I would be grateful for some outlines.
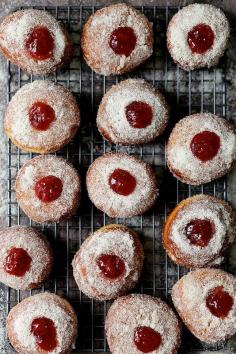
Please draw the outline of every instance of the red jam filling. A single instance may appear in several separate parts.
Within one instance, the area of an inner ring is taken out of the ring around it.
[[[25,44],[25,46],[29,54],[33,59],[38,60],[44,60],[49,59],[51,58],[53,54],[54,44],[54,40],[50,32],[46,27],[39,26],[34,28],[27,38]]]
[[[31,325],[31,331],[32,333],[35,337],[37,345],[40,349],[44,350],[49,352],[54,350],[57,346],[57,335],[55,326],[53,321],[52,320],[45,317],[42,317],[34,319]]]
[[[134,101],[126,107],[126,117],[130,125],[134,128],[145,128],[151,124],[153,115],[151,106],[150,105],[144,102]]]
[[[223,318],[227,317],[228,313],[229,313],[233,306],[234,302],[233,298],[225,291],[223,286],[219,286],[210,291],[210,292],[207,297],[206,302],[206,304],[208,308],[214,316],[218,317],[223,319]]]
[[[213,236],[215,231],[214,228],[213,224],[208,220],[204,219],[194,219],[186,225],[185,230],[186,235],[192,244],[198,246],[202,247],[206,247],[210,241]]]
[[[208,131],[204,131],[199,133],[194,136],[191,142],[191,149],[193,154],[199,159],[203,162],[205,162],[213,159],[217,154],[219,150],[220,146],[220,139],[218,135],[213,132]]]
[[[215,36],[213,31],[212,31],[211,27],[203,23],[195,26],[188,32],[188,37],[187,41],[190,48],[193,53],[203,54],[209,50],[213,45]]]
[[[38,180],[35,186],[35,192],[38,198],[42,201],[46,203],[48,203],[54,201],[59,198],[61,194],[63,189],[63,185],[61,179],[57,177],[50,175],[48,176],[42,177],[42,178]]]
[[[10,274],[15,276],[20,277],[24,276],[26,272],[30,269],[32,259],[31,258],[28,253],[24,249],[20,248],[12,248],[9,252],[6,258],[5,267],[5,271]]]
[[[115,279],[119,277],[124,274],[125,270],[125,265],[123,260],[119,257],[115,255],[102,254],[99,258],[98,257],[97,263],[99,267],[102,272],[106,277],[111,279]]]
[[[135,190],[137,182],[136,183],[136,178],[129,173],[129,172],[122,169],[115,169],[113,173],[110,175],[109,180],[109,184],[112,190],[118,194],[125,196],[127,196],[131,194]]]
[[[143,326],[144,327],[139,327],[135,330],[134,337],[134,342],[136,346],[140,351],[144,353],[148,353],[158,349],[162,341],[161,335],[156,331],[149,327]]]
[[[53,108],[47,104],[39,101],[40,102],[35,102],[31,107],[29,111],[29,117],[31,125],[37,130],[46,131],[51,125],[54,120],[55,122],[55,113]]]
[[[116,29],[111,33],[109,41],[109,45],[116,55],[125,55],[126,57],[130,56],[136,45],[137,40],[134,31],[131,27],[120,27]]]

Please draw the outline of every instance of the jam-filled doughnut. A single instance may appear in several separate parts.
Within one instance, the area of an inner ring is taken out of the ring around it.
[[[236,214],[227,202],[223,201],[211,196],[202,194],[188,198],[178,204],[168,217],[164,228],[163,239],[164,246],[169,256],[175,263],[192,268],[208,266],[220,263],[223,259],[224,250],[234,241],[236,234]]]
[[[109,310],[106,319],[105,326],[107,338],[110,349],[113,354],[129,353],[130,354],[146,353],[159,354],[176,354],[180,345],[181,337],[181,325],[171,308],[161,299],[142,294],[133,294],[121,297],[114,301]]]
[[[7,16],[0,24],[0,47],[6,58],[19,67],[30,73],[41,75],[48,74],[64,64],[72,54],[72,42],[68,34],[64,28],[52,15],[45,11],[33,9],[26,9],[17,11]]]
[[[139,144],[151,142],[163,132],[167,124],[169,116],[167,104],[162,94],[156,90],[148,83],[140,79],[128,79],[112,87],[103,98],[98,111],[97,120],[98,129],[103,136],[108,140],[116,144],[127,145]]]
[[[27,354],[40,354],[44,353],[57,354],[66,354],[71,352],[75,347],[75,343],[77,336],[77,317],[74,310],[68,301],[54,294],[45,292],[29,297],[23,300],[18,304],[12,308],[7,318],[7,333],[12,346],[16,349],[18,353]]]
[[[55,222],[63,220],[70,217],[75,214],[80,202],[81,186],[80,176],[70,163],[68,163],[65,159],[50,155],[44,155],[33,158],[23,165],[19,171],[16,178],[16,197],[20,206],[27,216],[33,220],[40,223],[47,222]]]
[[[35,288],[47,278],[51,271],[53,262],[53,256],[51,247],[44,236],[36,230],[30,227],[18,226],[13,226],[8,228],[2,228],[0,231],[0,282],[1,282],[15,289],[25,290]]]
[[[205,268],[193,271],[182,277],[174,286],[172,290],[172,297],[175,307],[181,318],[190,331],[199,339],[204,342],[213,344],[227,339],[236,334],[236,278],[232,275],[222,270],[209,268]]]
[[[84,292],[87,296],[101,300],[113,299],[126,293],[135,286],[138,281],[142,269],[144,256],[142,246],[136,232],[123,225],[110,224],[99,229],[88,237],[84,242],[74,257],[73,264],[73,271],[75,280],[80,290]]]
[[[198,185],[203,183],[207,183],[215,179],[219,178],[228,173],[235,163],[236,157],[236,132],[234,127],[226,120],[210,113],[200,113],[187,116],[179,121],[174,128],[169,138],[167,146],[167,163],[170,170],[176,178],[187,184]]]
[[[122,3],[108,6],[97,11],[91,16],[84,26],[81,39],[81,45],[84,58],[90,67],[99,74],[106,75],[121,74],[130,71],[148,59],[152,55],[153,49],[153,34],[152,25],[144,15],[132,7]]]
[[[157,199],[158,193],[157,182],[155,174],[150,165],[136,157],[123,153],[108,153],[96,159],[89,168],[86,177],[86,181],[88,193],[91,200],[97,208],[101,210],[111,217],[129,217],[142,214],[152,207]]]
[[[204,67],[210,67],[217,64],[220,58],[223,54],[226,48],[230,33],[229,23],[225,15],[220,9],[208,4],[191,4],[178,11],[172,18],[168,26],[167,33],[167,47],[174,61],[185,70],[192,70]]]
[[[24,150],[37,153],[47,153],[54,152],[60,149],[70,141],[75,135],[80,124],[80,111],[75,99],[68,89],[63,86],[54,84],[53,82],[40,80],[37,80],[32,83],[26,84],[14,95],[7,108],[4,127],[7,134],[16,146]]]

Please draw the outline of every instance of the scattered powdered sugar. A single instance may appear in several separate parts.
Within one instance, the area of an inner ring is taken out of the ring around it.
[[[229,23],[225,15],[220,8],[207,4],[192,4],[181,9],[178,13],[174,15],[169,24],[167,32],[167,44],[171,55],[176,62],[186,70],[190,69],[190,70],[205,66],[209,67],[218,63],[219,58],[222,56],[226,47],[230,33]],[[187,41],[189,31],[195,26],[202,23],[210,26],[214,33],[215,37],[213,46],[203,54],[192,53]]]
[[[2,354],[6,354],[8,353],[7,349],[6,334],[6,312],[6,296],[4,290],[0,289],[0,353]]]

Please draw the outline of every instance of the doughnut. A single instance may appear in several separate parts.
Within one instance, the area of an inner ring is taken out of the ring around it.
[[[113,299],[126,293],[135,286],[139,279],[143,264],[144,255],[142,246],[136,232],[123,225],[111,224],[99,229],[90,235],[84,242],[74,257],[72,264],[74,277],[79,289],[89,297],[94,298],[100,301]]]
[[[222,10],[209,4],[199,4],[195,3],[187,6],[178,11],[172,18],[167,29],[167,46],[171,56],[176,63],[184,70],[192,70],[205,67],[210,67],[218,64],[219,59],[223,55],[227,45],[230,34],[230,28],[228,20]]]
[[[114,301],[109,310],[106,318],[105,325],[106,333],[109,346],[112,354],[119,354],[123,353],[136,354],[141,353],[164,354],[176,354],[180,345],[181,339],[181,324],[170,307],[161,299],[142,294],[133,294],[121,297]]]
[[[104,96],[98,110],[97,121],[98,129],[104,138],[115,144],[128,145],[141,144],[151,142],[157,138],[165,129],[169,118],[169,114],[167,104],[162,94],[153,88],[153,86],[141,79],[128,79],[113,86]]]
[[[178,204],[168,217],[164,228],[163,237],[163,244],[170,258],[177,264],[191,268],[195,268],[214,265],[222,262],[224,253],[227,247],[234,241],[236,234],[236,214],[227,202],[223,201],[211,196],[202,194],[191,197],[184,200]]]
[[[230,171],[235,164],[236,158],[236,132],[234,127],[226,120],[210,113],[200,113],[188,116],[180,120],[176,125],[170,135],[167,146],[167,164],[170,170],[175,177],[184,183],[195,185],[206,183],[221,177]]]
[[[52,249],[44,236],[36,230],[30,227],[20,226],[12,226],[12,227],[0,229],[0,281],[6,285],[15,289],[26,290],[38,287],[42,283],[46,280],[52,269],[53,259]]]
[[[47,292],[31,296],[23,300],[18,304],[12,308],[7,318],[6,328],[10,342],[17,352],[23,354],[40,354],[44,353],[57,354],[66,354],[71,352],[75,347],[75,343],[77,336],[77,317],[74,310],[68,301],[54,294],[48,293]]]
[[[16,178],[16,198],[21,208],[29,218],[39,223],[48,222],[57,222],[69,218],[74,215],[80,203],[81,187],[80,177],[75,169],[65,159],[50,155],[43,155],[34,158],[25,163],[18,172]]]
[[[72,42],[68,34],[64,28],[52,15],[45,11],[33,9],[27,9],[23,10],[20,10],[6,16],[0,24],[0,48],[7,59],[30,74],[41,75],[49,74],[66,63],[71,56],[73,51]]]
[[[75,99],[68,89],[63,86],[54,84],[53,82],[40,80],[37,80],[32,83],[24,85],[14,96],[8,105],[5,117],[5,131],[16,146],[26,151],[37,153],[48,153],[57,151],[67,144],[75,135],[80,124],[80,111]]]
[[[220,269],[205,268],[193,271],[182,277],[174,286],[172,290],[172,297],[174,305],[180,317],[191,332],[199,339],[204,342],[211,344],[215,344],[224,341],[232,336],[236,334],[236,278],[232,275]]]
[[[81,46],[84,58],[88,65],[97,73],[103,75],[112,75],[121,74],[132,70],[147,60],[152,55],[153,49],[153,34],[152,25],[144,15],[132,7],[123,3],[109,5],[108,7],[97,10],[88,20],[84,26],[81,37]]]
[[[150,165],[136,157],[123,153],[106,153],[106,154],[96,159],[89,168],[87,173],[86,180],[87,187],[89,198],[97,208],[111,217],[129,217],[142,214],[153,206],[158,196],[158,190],[156,177],[154,172]]]

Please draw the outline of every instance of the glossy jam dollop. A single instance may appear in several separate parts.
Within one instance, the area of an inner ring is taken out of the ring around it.
[[[35,192],[38,198],[42,201],[46,203],[48,203],[54,201],[59,198],[61,194],[63,189],[63,185],[61,179],[57,177],[51,175],[43,177],[36,182],[35,187]]]
[[[123,260],[119,257],[115,255],[112,255],[104,254],[100,256],[97,261],[98,266],[104,275],[105,276],[111,279],[115,279],[119,277],[124,274],[125,270],[125,265]]]
[[[143,326],[142,327],[138,327],[135,331],[134,336],[134,342],[136,346],[140,351],[144,353],[148,353],[158,349],[161,344],[162,339],[160,334],[156,331],[149,327]]]
[[[127,196],[131,194],[135,190],[137,182],[136,183],[136,178],[129,173],[129,172],[122,169],[115,169],[113,173],[110,175],[109,180],[109,184],[112,190],[118,194],[125,196]]]
[[[38,347],[43,350],[46,351],[50,352],[54,350],[57,346],[57,335],[55,326],[53,321],[52,320],[45,317],[40,317],[34,319],[31,325],[31,332],[35,337],[36,342]]]
[[[229,293],[225,291],[223,286],[218,286],[209,292],[209,293],[206,300],[206,304],[208,308],[214,316],[218,317],[223,319],[223,318],[227,317],[234,304],[234,301],[232,297]]]
[[[215,230],[214,226],[209,220],[205,219],[194,219],[187,224],[185,228],[185,232],[187,237],[193,245],[199,246],[202,247],[206,247],[210,241],[214,234]]]
[[[20,277],[24,276],[27,271],[29,271],[31,264],[32,260],[28,253],[28,252],[21,248],[17,248],[15,247],[8,252],[5,263],[5,271],[10,274],[15,276]]]
[[[209,50],[213,45],[215,37],[214,33],[209,25],[203,24],[204,23],[194,26],[188,33],[188,37],[187,41],[190,48],[193,53],[203,54]]]
[[[219,150],[220,146],[220,139],[218,135],[213,132],[207,131],[202,131],[194,136],[191,142],[191,148],[193,155],[203,162],[205,162],[213,159],[217,154]]]
[[[46,27],[38,26],[33,29],[33,30],[28,36],[26,40],[25,45],[26,49],[31,57],[36,60],[44,60],[49,59],[51,58],[53,54],[54,44],[54,40],[50,32]]]
[[[144,102],[134,101],[126,107],[126,112],[125,110],[126,117],[130,125],[134,128],[145,128],[150,125],[152,121],[153,115],[152,109],[150,105]]]
[[[109,45],[116,55],[125,55],[126,57],[130,56],[136,45],[137,39],[133,29],[130,27],[120,27],[116,29],[111,33],[109,41]]]
[[[33,104],[29,110],[29,117],[31,125],[37,130],[46,131],[51,125],[54,120],[55,122],[55,113],[53,108],[49,105],[43,102],[38,101]]]

